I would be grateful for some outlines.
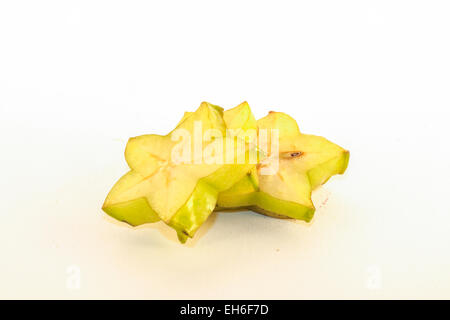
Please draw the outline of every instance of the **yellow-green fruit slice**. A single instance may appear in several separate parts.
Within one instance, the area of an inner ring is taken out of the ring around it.
[[[310,135],[301,134],[297,124],[294,119],[283,113],[273,112],[257,122],[260,136],[263,130],[278,129],[278,152],[277,156],[268,149],[268,157],[258,165],[254,171],[228,190],[219,194],[217,210],[231,208],[248,207],[255,211],[276,217],[288,217],[308,221],[312,219],[315,209],[311,199],[311,193],[313,189],[324,183],[333,175],[343,173],[348,165],[349,153],[344,149],[322,137]],[[268,167],[277,168],[273,174],[268,174],[263,171]],[[271,136],[270,131],[267,136]]]
[[[222,108],[206,103],[202,103],[198,110],[184,118],[176,129],[166,136],[146,135],[130,139],[125,154],[127,162],[132,170],[131,177],[127,183],[127,188],[120,187],[123,183],[118,182],[119,187],[113,188],[103,208],[109,214],[134,225],[141,223],[154,222],[144,217],[150,212],[154,213],[167,224],[175,229],[181,242],[186,241],[187,236],[192,237],[201,225],[215,208],[218,193],[228,189],[243,177],[256,164],[247,162],[236,163],[240,154],[233,154],[230,162],[225,162],[225,158],[229,160],[225,148],[228,139],[225,135],[225,124],[222,117]],[[187,150],[188,157],[181,158],[181,162],[173,154],[181,144],[185,142],[182,154]],[[250,153],[248,146],[244,150],[244,159],[248,158]],[[201,139],[199,148],[196,140]]]

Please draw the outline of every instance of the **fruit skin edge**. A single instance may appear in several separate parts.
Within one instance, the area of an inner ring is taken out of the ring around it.
[[[248,164],[237,165],[233,164],[224,166],[212,174],[199,180],[189,200],[177,211],[168,224],[176,230],[180,241],[185,240],[187,236],[192,238],[197,230],[206,220],[213,211],[216,206],[219,193],[232,187],[234,183],[229,181],[238,181],[245,177],[248,172],[252,169],[254,165]]]
[[[233,205],[233,197],[225,199],[219,195],[218,204],[214,210],[220,212],[248,209],[261,214],[280,219],[291,219],[302,220],[306,222],[311,222],[315,212],[315,207],[309,207],[285,200],[280,200],[271,196],[266,193],[258,191],[259,192],[252,192],[242,198],[243,203],[236,203]],[[307,173],[311,186],[312,191],[326,182],[334,175],[339,174],[343,174],[346,170],[348,166],[350,153],[346,149],[341,156],[327,161],[314,168],[310,169]],[[226,207],[221,205],[224,201],[229,203]],[[252,178],[248,175],[248,179]],[[334,167],[338,169],[333,170]]]
[[[307,222],[311,221],[314,214],[314,208],[309,208],[294,202],[277,199],[263,192],[252,192],[248,197],[243,204],[238,204],[227,207],[221,207],[220,204],[214,210],[218,212],[240,210],[248,209],[271,217],[283,219],[292,219],[303,220]]]
[[[254,167],[250,163],[243,165],[226,165],[210,175],[199,180],[191,195],[184,205],[175,213],[167,224],[176,230],[178,238],[181,243],[185,243],[188,237],[192,238],[197,230],[206,220],[216,207],[217,199],[219,192],[229,189],[233,185],[228,181],[237,181],[243,178]],[[104,212],[116,219],[127,223],[133,227],[147,223],[151,223],[159,221],[160,219],[156,212],[152,209],[145,197],[141,197],[129,201],[108,205],[106,200],[102,208]],[[115,186],[121,182],[128,174],[139,174],[132,171],[120,179]],[[237,167],[231,171],[231,166]],[[230,180],[230,174],[234,176]]]

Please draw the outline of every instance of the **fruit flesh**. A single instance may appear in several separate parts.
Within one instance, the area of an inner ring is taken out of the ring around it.
[[[300,134],[296,121],[284,113],[270,112],[268,116],[257,121],[259,133],[263,129],[277,129],[279,134],[279,144],[278,157],[274,157],[270,150],[266,159],[257,165],[256,169],[228,190],[219,194],[216,210],[245,207],[264,214],[276,217],[292,218],[307,221],[312,219],[315,209],[311,199],[311,192],[320,185],[324,183],[333,175],[343,173],[347,166],[349,158],[349,152],[322,137],[312,135]],[[276,161],[279,169],[273,174],[262,174],[262,168],[273,166]]]
[[[225,164],[213,155],[225,147],[227,137],[223,136],[206,141],[202,147],[199,164],[195,162],[195,153],[191,158],[195,163],[175,163],[171,156],[177,141],[173,141],[173,137],[176,133],[175,129],[166,136],[146,135],[130,139],[127,145],[125,156],[131,171],[119,180],[108,195],[103,207],[104,211],[119,220],[127,222],[132,225],[154,222],[160,219],[176,230],[180,241],[185,242],[188,237],[192,237],[214,209],[216,204],[218,193],[228,189],[243,177],[255,165],[248,162]],[[203,131],[199,133],[202,139],[207,129],[213,129],[221,135],[225,135],[225,124],[223,120],[221,108],[203,102],[196,112],[187,114],[177,127],[191,134],[196,130],[196,123],[201,122]],[[247,147],[243,152],[248,156],[250,152]],[[203,153],[207,150],[212,150],[210,155]],[[188,147],[195,148],[192,140]],[[238,155],[234,155],[234,160]]]

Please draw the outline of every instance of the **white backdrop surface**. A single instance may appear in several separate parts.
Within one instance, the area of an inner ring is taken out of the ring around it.
[[[448,147],[450,104],[450,3],[443,1],[71,1],[1,1],[0,6],[0,243],[0,298],[147,298],[151,299],[206,298],[258,298],[283,299],[314,298],[450,298],[450,208],[449,204],[450,154]],[[205,100],[229,109],[247,99],[258,119],[271,110],[287,112],[298,120],[302,132],[322,135],[350,150],[351,156],[347,174],[334,178],[313,195],[318,209],[312,224],[276,220],[249,212],[214,214],[192,242],[184,246],[177,243],[175,235],[160,223],[132,229],[107,217],[100,209],[109,188],[127,169],[123,154],[128,137],[148,133],[167,133],[187,110],[192,111]]]

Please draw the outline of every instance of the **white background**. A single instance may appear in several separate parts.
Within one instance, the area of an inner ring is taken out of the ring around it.
[[[449,204],[450,154],[448,149],[450,93],[450,3],[445,1],[237,1],[2,1],[0,5],[0,298],[290,298],[450,298],[450,208]],[[322,135],[350,150],[350,165],[345,175],[334,178],[313,196],[318,209],[313,224],[277,220],[248,212],[214,214],[192,242],[184,246],[177,243],[175,235],[161,223],[132,229],[107,217],[99,208],[111,186],[127,169],[122,153],[128,137],[148,133],[168,133],[186,111],[193,111],[204,100],[229,108],[247,99],[258,119],[271,110],[287,112],[298,120],[302,132]]]

